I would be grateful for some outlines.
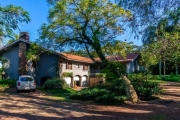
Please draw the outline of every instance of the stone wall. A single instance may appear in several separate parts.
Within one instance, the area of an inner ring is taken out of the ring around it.
[[[27,47],[26,43],[22,42],[20,42],[19,45],[19,65],[18,72],[19,70],[19,75],[26,75],[27,73],[26,67],[27,61],[25,53],[27,49]]]

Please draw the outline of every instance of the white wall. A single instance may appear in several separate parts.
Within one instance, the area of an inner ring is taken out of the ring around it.
[[[83,76],[85,75],[88,76],[88,71],[90,70],[83,70],[83,65],[87,63],[79,63],[79,69],[76,64],[79,62],[68,61],[71,62],[72,62],[72,69],[66,69],[66,61],[62,61],[62,73],[65,72],[73,72],[73,77],[78,75],[82,77]]]

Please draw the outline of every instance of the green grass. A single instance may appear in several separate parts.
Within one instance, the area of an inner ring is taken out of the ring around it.
[[[76,91],[70,88],[59,89],[55,90],[45,90],[41,88],[43,87],[37,87],[37,89],[38,89],[45,93],[50,95],[51,97],[52,98],[58,100],[69,100],[69,96],[74,93],[76,92]]]
[[[152,82],[162,83],[165,83],[167,81],[161,80],[151,79],[147,81]]]

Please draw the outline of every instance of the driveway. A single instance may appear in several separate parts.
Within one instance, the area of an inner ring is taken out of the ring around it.
[[[3,90],[1,90],[0,95],[0,120],[57,120],[95,120],[178,120],[180,119],[180,91],[175,91],[177,90],[172,87],[179,88],[180,86],[172,83],[168,83],[164,86],[170,86],[167,88],[172,88],[175,93],[179,92],[176,96],[175,94],[170,95],[172,97],[173,95],[177,97],[177,100],[169,99],[164,99],[164,97],[168,95],[162,95],[160,100],[148,102],[141,102],[137,104],[126,104],[119,106],[109,106],[99,105],[82,102],[67,102],[54,99],[50,96],[44,94],[40,91],[34,92],[24,92],[17,94],[14,88],[10,88]],[[169,94],[173,93],[172,90]]]

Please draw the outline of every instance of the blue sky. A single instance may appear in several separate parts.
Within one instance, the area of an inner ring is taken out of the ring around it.
[[[3,6],[7,5],[12,4],[16,6],[21,6],[24,10],[28,11],[31,19],[31,22],[27,24],[21,24],[19,25],[20,31],[17,31],[16,30],[16,34],[20,34],[18,33],[21,31],[24,32],[29,32],[30,36],[30,40],[33,41],[38,38],[38,33],[37,31],[43,23],[47,22],[48,10],[49,10],[48,3],[47,5],[46,0],[0,0],[0,4]],[[136,45],[142,45],[142,44],[141,40],[135,40],[132,35],[130,38],[130,35],[128,33],[124,33],[126,34],[122,36],[117,39],[123,40],[126,39],[129,43],[129,41],[133,41]]]
[[[16,6],[21,6],[24,10],[28,11],[31,19],[31,20],[32,21],[27,24],[20,24],[19,27],[21,31],[24,31],[29,32],[30,36],[30,38],[32,41],[38,38],[38,33],[37,31],[41,25],[43,23],[47,21],[47,17],[49,8],[46,2],[46,0],[0,0],[0,4],[3,6],[7,5],[12,4]],[[20,31],[16,31],[16,32],[18,35]]]

